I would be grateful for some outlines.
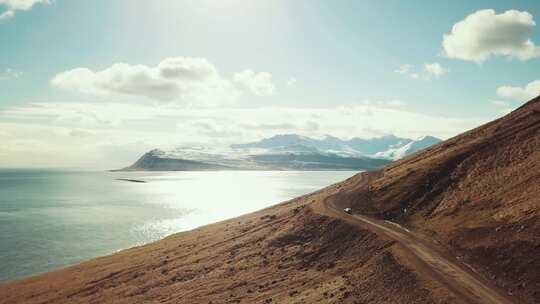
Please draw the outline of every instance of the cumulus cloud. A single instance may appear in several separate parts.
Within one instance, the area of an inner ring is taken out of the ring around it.
[[[235,74],[233,80],[229,80],[221,75],[213,64],[202,58],[176,57],[163,60],[157,66],[135,65],[124,63],[117,63],[101,71],[96,71],[86,68],[77,68],[60,73],[51,80],[51,85],[61,89],[105,97],[119,97],[123,96],[139,98],[144,98],[148,100],[194,106],[215,106],[230,103],[235,100],[245,91],[249,91],[258,96],[267,96],[275,93],[275,88],[271,80],[272,76],[265,72],[258,73],[248,70]]]
[[[438,63],[429,63],[431,64],[426,64],[424,65],[424,69],[427,74],[428,75],[437,78],[441,77],[448,73],[448,70],[444,68]]]
[[[536,24],[531,14],[525,11],[509,10],[498,15],[493,9],[487,9],[485,10],[480,10],[468,16],[454,25],[450,33],[444,35],[442,44],[444,55],[450,58],[479,62],[483,62],[493,56],[505,56],[522,60],[526,60],[540,56],[540,49],[531,39],[531,33]]]
[[[114,96],[122,96],[141,97],[153,100],[203,106],[217,105],[231,101],[238,97],[239,93],[232,82],[222,77],[214,66],[205,59],[199,58],[177,57],[165,59],[156,66],[152,67],[143,65],[132,65],[124,63],[117,63],[106,69],[99,71],[93,71],[87,68],[78,68],[60,73],[51,80],[51,84],[58,88],[107,97]]]
[[[249,91],[258,96],[269,96],[275,94],[275,87],[272,81],[272,75],[266,72],[261,72],[257,73],[251,70],[245,70],[234,75],[234,81],[242,88]]]
[[[534,98],[540,95],[540,80],[535,80],[523,87],[511,86],[502,86],[498,88],[496,92],[498,96],[507,98],[512,99],[518,101],[526,101]]]
[[[449,71],[440,64],[435,62],[436,63],[428,63],[424,64],[423,68],[418,68],[413,65],[409,64],[403,64],[398,67],[394,72],[408,77],[412,79],[430,80],[434,78],[439,78],[443,76]]]
[[[6,10],[0,13],[0,19],[5,19],[10,18],[14,16],[16,11],[21,10],[25,11],[29,10],[36,4],[49,4],[52,2],[48,0],[0,0],[0,7],[2,7]]]

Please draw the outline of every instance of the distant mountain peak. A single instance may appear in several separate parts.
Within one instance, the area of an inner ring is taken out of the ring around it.
[[[401,138],[391,134],[369,139],[355,138],[344,140],[331,135],[326,135],[321,138],[312,138],[296,134],[279,134],[253,142],[234,145],[223,149],[195,146],[180,146],[171,150],[154,149],[144,154],[133,166],[126,168],[126,170],[161,170],[165,169],[174,170],[262,170],[283,169],[306,170],[320,169],[329,170],[334,169],[338,170],[349,169],[353,170],[375,168],[423,149],[440,142],[440,139],[430,136],[425,136],[415,140],[407,138]]]
[[[411,141],[401,145],[396,145],[385,151],[377,152],[373,156],[386,159],[396,160],[419,151],[427,148],[442,141],[441,139],[431,136],[424,136],[415,140],[411,140]]]
[[[340,154],[338,155],[371,156],[394,160],[415,152],[436,143],[442,140],[432,136],[425,136],[416,140],[398,137],[392,134],[388,134],[378,137],[366,139],[356,137],[349,140],[345,140],[335,136],[327,134],[320,139],[294,134],[280,134],[271,137],[248,143],[231,145],[232,149],[266,149],[269,151],[284,151],[288,149],[292,151],[297,150],[299,146],[305,147],[305,151],[310,150],[314,152]]]
[[[433,136],[425,135],[427,136],[422,136],[417,139],[416,141],[440,141],[442,140]]]

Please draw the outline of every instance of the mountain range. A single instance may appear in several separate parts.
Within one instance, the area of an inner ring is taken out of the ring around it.
[[[331,136],[326,136],[320,139],[312,138],[295,134],[285,134],[263,139],[255,142],[240,144],[234,144],[224,149],[219,149],[204,147],[179,147],[169,150],[154,149],[146,153],[131,166],[123,169],[127,171],[141,170],[154,171],[189,171],[212,170],[368,170],[378,168],[390,162],[426,148],[441,141],[440,139],[430,136],[423,137],[416,140],[398,137],[391,135],[369,139],[355,138],[344,140]]]

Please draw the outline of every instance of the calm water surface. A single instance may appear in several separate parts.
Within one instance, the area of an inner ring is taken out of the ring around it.
[[[357,173],[348,171],[302,172],[188,172],[154,173],[72,172],[29,170],[0,170],[0,281],[6,281],[67,266],[87,259],[156,240],[175,232],[186,230],[260,209],[318,189],[349,177]],[[142,179],[148,183],[135,183],[116,180],[118,178]]]

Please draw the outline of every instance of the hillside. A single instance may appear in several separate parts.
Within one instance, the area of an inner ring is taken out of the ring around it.
[[[244,216],[175,235],[149,245],[127,250],[55,272],[0,285],[0,303],[146,303],[150,302],[169,303],[540,303],[540,261],[537,256],[540,248],[540,99],[536,98],[509,115],[390,164],[379,170],[361,174],[317,192]],[[346,207],[353,208],[353,215],[346,214],[341,210]]]
[[[332,198],[342,206],[350,206],[361,213],[398,222],[420,231],[450,248],[454,254],[470,264],[485,276],[526,303],[540,303],[540,260],[536,257],[540,248],[540,149],[540,98],[536,98],[507,116],[434,146],[422,152],[392,163],[380,171],[371,173],[373,177],[369,183],[361,186],[356,185],[346,188]]]

